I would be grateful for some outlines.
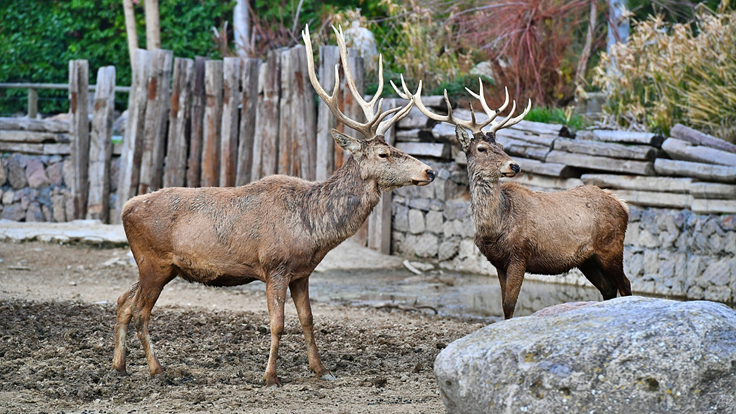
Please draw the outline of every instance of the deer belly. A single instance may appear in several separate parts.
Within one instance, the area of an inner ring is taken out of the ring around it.
[[[193,259],[189,257],[175,257],[174,261],[179,271],[179,276],[188,281],[201,283],[210,286],[233,286],[245,284],[261,279],[260,274],[255,268],[243,264],[225,263],[216,263],[207,259]]]

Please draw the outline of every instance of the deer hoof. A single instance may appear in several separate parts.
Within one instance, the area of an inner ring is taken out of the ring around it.
[[[118,368],[114,368],[109,371],[109,376],[112,377],[116,377],[114,376],[121,377],[126,377],[130,375],[125,369],[121,370],[116,369]]]
[[[320,379],[328,381],[335,381],[336,379],[336,377],[335,376],[328,372],[320,377]]]

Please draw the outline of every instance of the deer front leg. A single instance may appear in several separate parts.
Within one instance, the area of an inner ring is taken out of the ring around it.
[[[264,378],[266,387],[276,387],[280,386],[278,379],[276,370],[278,355],[278,350],[279,342],[284,330],[284,307],[286,292],[288,284],[284,276],[272,276],[267,280],[266,287],[266,291],[271,333],[271,345],[268,363]]]
[[[112,366],[115,371],[123,375],[127,375],[126,364],[126,341],[129,324],[132,318],[133,306],[133,299],[138,289],[138,283],[136,283],[126,292],[121,295],[118,300],[117,315],[114,333],[115,335],[114,353]]]
[[[519,261],[511,262],[506,270],[505,287],[502,293],[502,302],[505,319],[511,319],[513,315],[525,273],[526,263]]]
[[[307,277],[294,281],[289,285],[294,303],[302,326],[307,348],[310,369],[312,369],[319,378],[331,381],[336,379],[323,365],[318,353],[313,331],[313,319],[308,290],[308,276]]]

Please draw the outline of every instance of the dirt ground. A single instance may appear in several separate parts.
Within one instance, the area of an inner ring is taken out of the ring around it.
[[[21,244],[0,241],[0,413],[32,412],[134,413],[206,412],[313,413],[429,413],[444,412],[432,369],[435,357],[447,344],[484,326],[483,322],[436,316],[430,312],[362,307],[313,302],[316,338],[323,362],[337,378],[333,383],[319,380],[309,371],[304,341],[293,304],[287,305],[286,330],[281,342],[278,369],[283,388],[266,389],[261,385],[270,343],[265,297],[261,289],[248,286],[218,289],[175,280],[166,287],[152,314],[151,335],[158,357],[167,371],[151,379],[138,339],[132,333],[128,340],[128,376],[111,375],[116,298],[137,280],[137,268],[126,263],[127,248],[96,248],[82,245],[66,246],[34,242]]]

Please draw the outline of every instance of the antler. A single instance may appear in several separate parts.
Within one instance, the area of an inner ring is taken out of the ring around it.
[[[480,101],[485,112],[489,119],[480,123],[477,122],[475,116],[472,105],[470,105],[471,117],[471,121],[455,118],[445,89],[444,96],[447,107],[448,115],[444,116],[431,112],[426,108],[421,100],[421,94],[422,82],[420,81],[416,94],[411,95],[405,83],[402,74],[401,79],[403,92],[398,89],[395,84],[391,81],[392,86],[398,95],[405,99],[414,99],[416,107],[424,114],[431,119],[442,122],[446,122],[463,127],[470,130],[473,134],[481,132],[483,128],[490,124],[491,126],[489,132],[495,132],[504,127],[509,127],[518,123],[526,116],[531,108],[531,99],[526,109],[518,116],[514,118],[510,116],[499,122],[493,121],[501,111],[505,110],[508,105],[509,99],[508,89],[505,87],[505,101],[503,105],[496,110],[491,110],[485,99],[482,79],[479,77],[479,95],[467,88],[466,89],[472,96]],[[512,115],[516,109],[516,103],[513,101],[511,112]]]
[[[309,77],[316,92],[330,109],[337,119],[349,127],[361,133],[367,141],[385,133],[390,127],[408,114],[414,104],[413,98],[405,107],[394,108],[384,112],[382,110],[382,99],[379,100],[383,87],[382,56],[379,55],[379,85],[374,97],[369,101],[365,101],[355,85],[349,66],[347,49],[345,43],[342,28],[338,30],[333,26],[332,28],[336,35],[343,68],[347,83],[356,101],[362,107],[367,122],[361,123],[346,116],[339,108],[337,100],[337,94],[339,87],[339,79],[338,64],[335,68],[335,83],[332,95],[328,95],[317,79],[315,71],[311,41],[307,25],[302,33],[302,37],[306,47]],[[377,113],[373,111],[378,101]],[[390,114],[396,114],[388,119],[384,119]]]

